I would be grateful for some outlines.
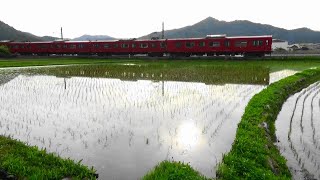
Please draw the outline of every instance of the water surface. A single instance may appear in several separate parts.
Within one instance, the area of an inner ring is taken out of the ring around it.
[[[276,125],[276,134],[279,141],[277,144],[281,153],[287,160],[287,164],[292,174],[294,179],[320,179],[320,140],[319,142],[320,134],[320,87],[320,81],[314,84],[290,97],[284,104],[277,118]]]
[[[291,73],[276,73],[269,75],[269,69],[240,69],[223,67],[210,69],[203,67],[195,67],[191,69],[167,68],[137,67],[131,66],[77,66],[4,70],[1,74],[2,84],[0,88],[0,134],[5,134],[56,153],[63,157],[69,157],[77,161],[83,159],[82,163],[96,168],[101,179],[139,179],[158,163],[164,160],[172,160],[186,162],[206,176],[215,177],[216,164],[221,162],[222,155],[230,150],[236,131],[237,125],[250,98],[268,85],[270,80],[276,80],[286,76]]]

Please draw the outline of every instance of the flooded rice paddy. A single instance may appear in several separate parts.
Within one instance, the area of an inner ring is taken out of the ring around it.
[[[277,144],[282,154],[287,160],[287,164],[295,179],[320,179],[320,108],[320,81],[314,84],[289,98],[283,106],[281,111],[278,116],[276,123],[276,134],[279,141]]]
[[[188,163],[197,170],[208,177],[215,177],[216,166],[221,160],[224,153],[228,152],[235,137],[236,129],[246,106],[251,97],[263,89],[271,82],[285,77],[294,73],[293,71],[285,71],[269,74],[269,70],[264,68],[250,68],[238,70],[224,67],[212,69],[204,67],[200,67],[189,69],[176,69],[144,67],[128,66],[65,66],[61,67],[21,68],[5,70],[0,70],[0,133],[20,140],[58,154],[63,157],[69,157],[90,166],[94,166],[101,179],[139,179],[158,163],[164,160],[182,161]]]

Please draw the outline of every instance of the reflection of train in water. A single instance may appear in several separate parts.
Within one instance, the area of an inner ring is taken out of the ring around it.
[[[170,39],[140,40],[133,39],[123,40],[101,41],[62,41],[40,42],[0,42],[0,45],[4,45],[8,46],[11,52],[15,54],[28,55],[49,55],[53,54],[62,55],[96,55],[100,56],[121,55],[127,55],[146,54],[149,56],[155,56],[162,57],[164,54],[175,57],[180,55],[185,57],[193,55],[204,56],[202,55],[213,56],[226,55],[263,56],[271,53],[272,36],[246,36],[228,37],[225,35],[209,35],[204,38],[192,38]]]

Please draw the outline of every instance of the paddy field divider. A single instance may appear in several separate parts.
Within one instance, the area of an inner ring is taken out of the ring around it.
[[[291,179],[291,174],[286,164],[286,160],[280,153],[275,144],[274,144],[277,140],[275,133],[275,122],[284,102],[292,95],[300,91],[310,85],[320,80],[320,68],[306,70],[276,82],[270,85],[252,98],[246,107],[245,111],[239,124],[237,129],[236,138],[229,153],[224,155],[222,162],[219,164],[217,172],[217,179]]]

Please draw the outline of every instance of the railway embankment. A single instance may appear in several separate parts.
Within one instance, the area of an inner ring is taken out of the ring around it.
[[[320,80],[320,68],[306,70],[272,84],[251,99],[246,108],[238,127],[236,137],[231,150],[228,154],[224,155],[223,160],[218,169],[217,174],[217,179],[291,179],[291,174],[286,164],[286,160],[281,155],[277,148],[274,144],[277,140],[275,134],[275,121],[281,109],[283,104],[290,95],[300,91],[313,83]]]

